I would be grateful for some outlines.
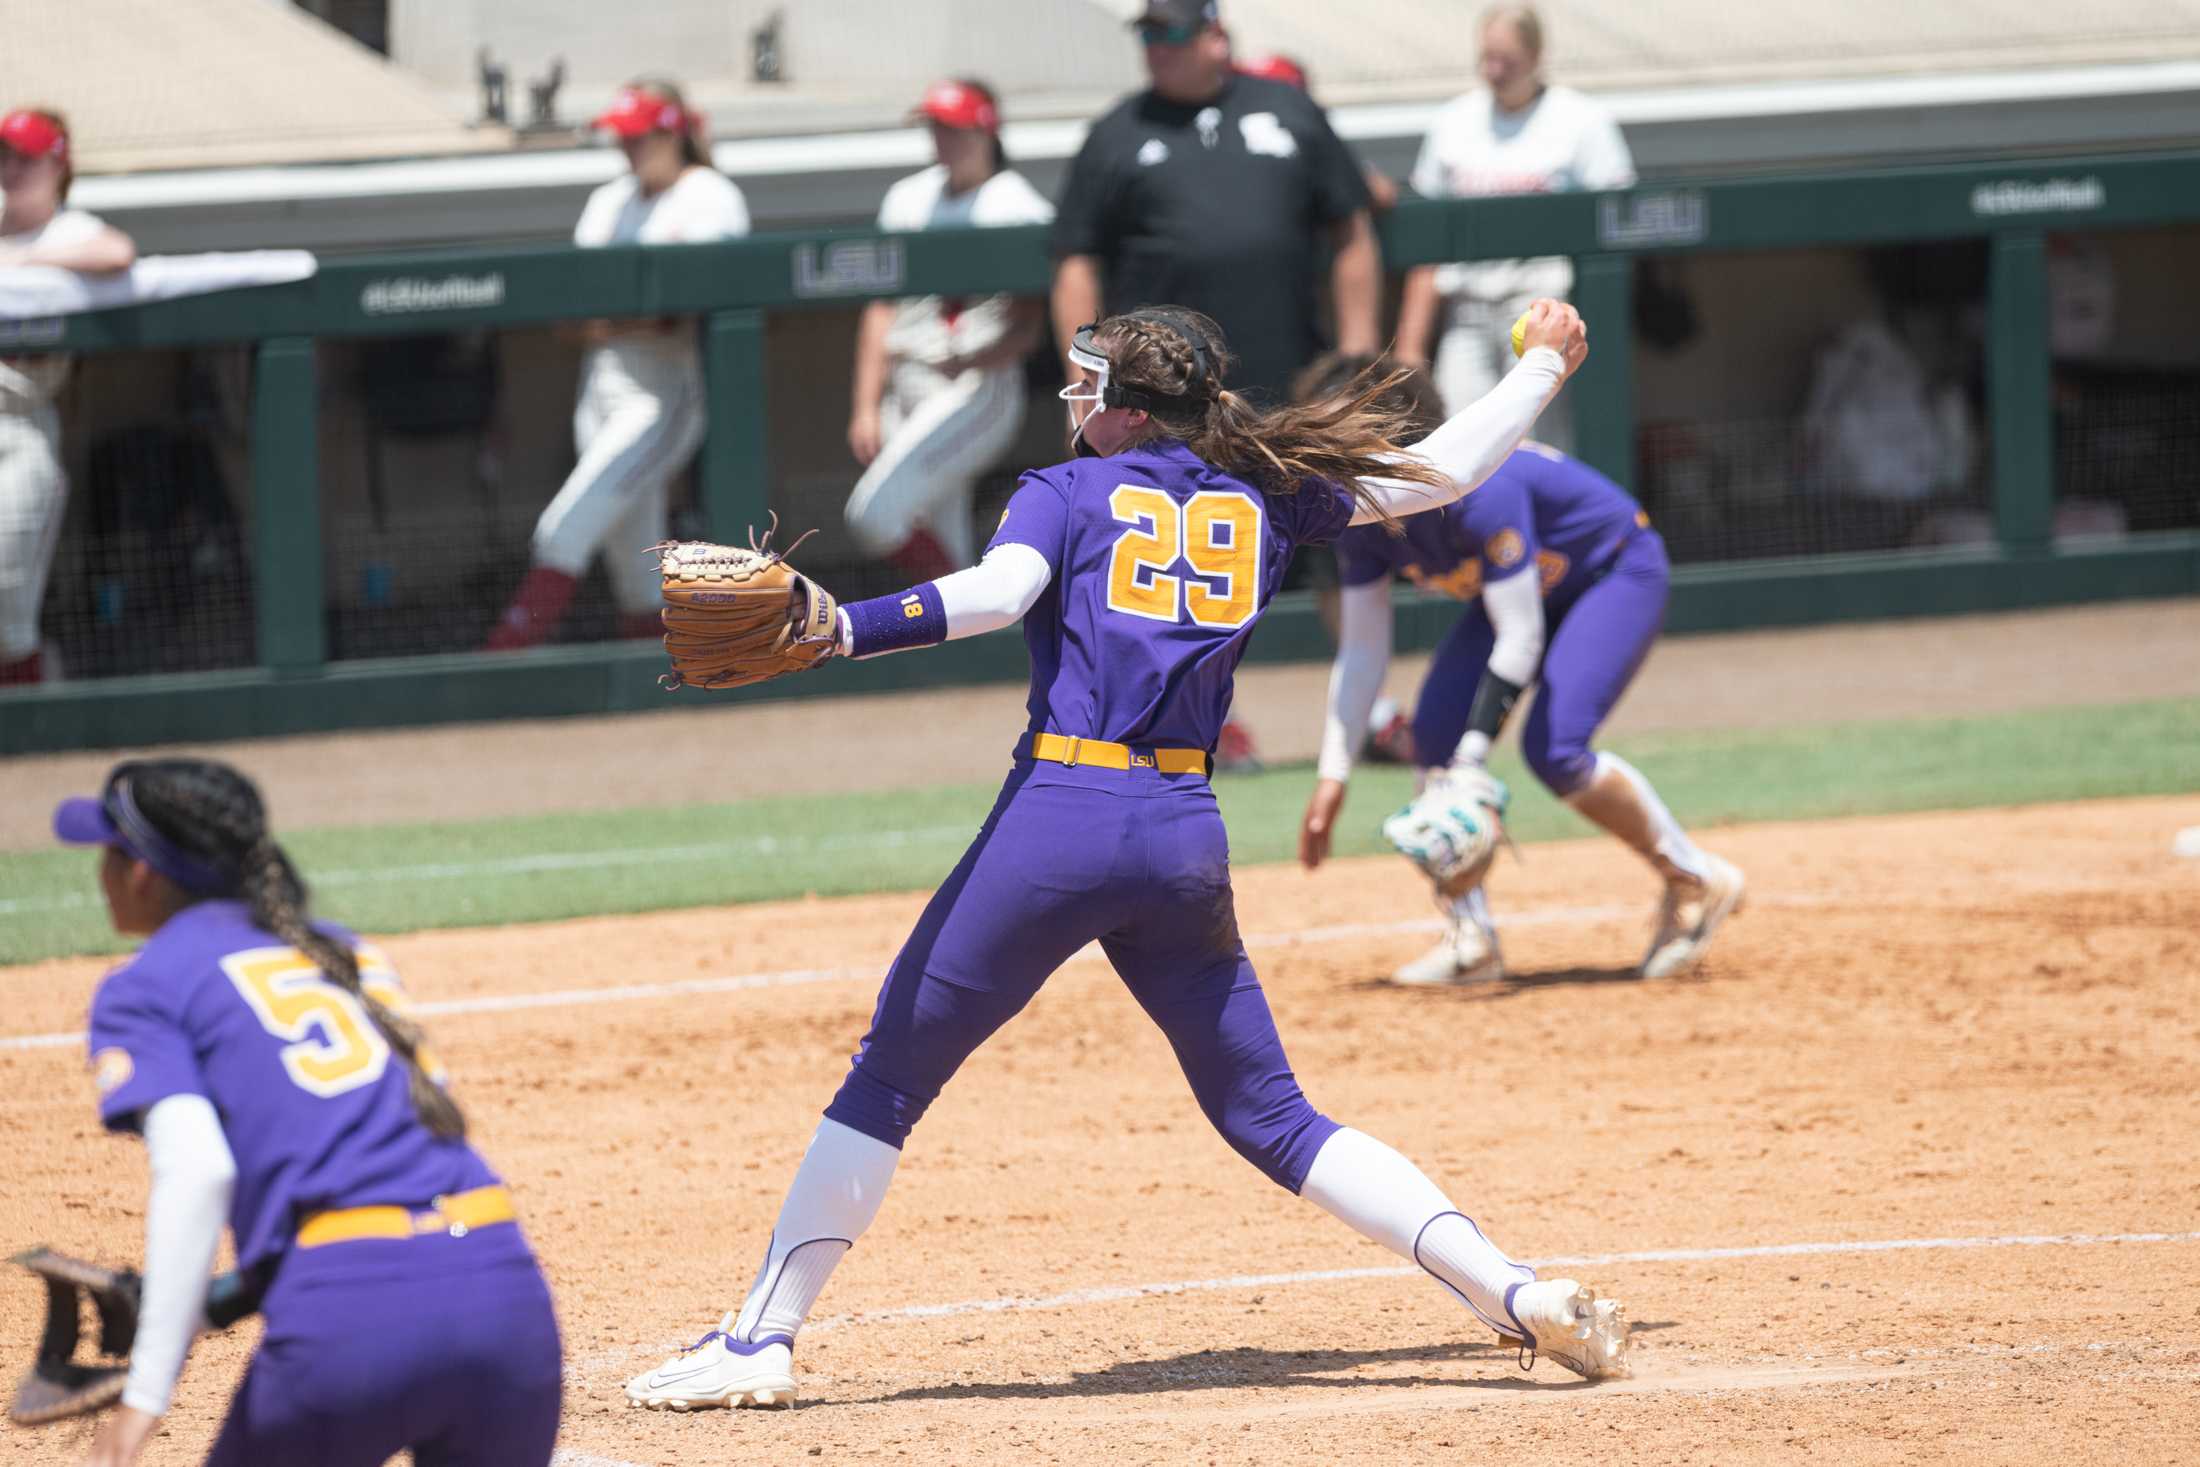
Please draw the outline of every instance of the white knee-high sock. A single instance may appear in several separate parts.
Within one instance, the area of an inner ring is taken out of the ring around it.
[[[1626,780],[1643,812],[1648,818],[1655,840],[1655,856],[1668,862],[1686,874],[1702,880],[1710,869],[1704,855],[1674,816],[1645,776],[1627,761],[1615,754],[1599,750],[1596,756],[1598,776],[1608,770],[1615,771]]]
[[[1533,1270],[1506,1257],[1407,1157],[1363,1133],[1347,1128],[1336,1132],[1319,1150],[1300,1194],[1371,1239],[1418,1264],[1466,1304],[1487,1326],[1509,1335],[1519,1333],[1506,1302],[1511,1288],[1536,1278]]]
[[[900,1150],[828,1118],[820,1123],[780,1210],[767,1253],[737,1318],[721,1327],[737,1342],[750,1345],[777,1335],[790,1341],[800,1328],[836,1264],[875,1217],[899,1159]]]

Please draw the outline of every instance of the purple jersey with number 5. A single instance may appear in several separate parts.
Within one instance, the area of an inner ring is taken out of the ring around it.
[[[1083,458],[1025,474],[991,543],[1027,545],[1044,556],[1054,572],[1049,586],[1023,620],[1032,663],[1030,731],[1159,747],[1213,749],[1230,706],[1233,676],[1255,622],[1274,595],[1297,546],[1333,541],[1350,521],[1355,503],[1346,489],[1314,481],[1294,494],[1268,494],[1207,464],[1179,441],[1165,440],[1103,458]]]
[[[204,1095],[218,1114],[238,1168],[230,1219],[240,1268],[248,1268],[282,1253],[306,1215],[325,1209],[388,1204],[422,1207],[438,1196],[491,1184],[496,1178],[470,1145],[437,1137],[420,1122],[409,1097],[407,1074],[355,999],[326,981],[300,952],[252,924],[244,903],[204,900],[170,918],[132,959],[103,979],[93,999],[88,1038],[102,1119],[111,1130],[135,1130],[151,1105],[174,1094]],[[395,974],[375,949],[324,923],[321,929],[360,952],[363,984],[392,1007],[404,1002]]]
[[[1518,449],[1474,492],[1442,509],[1402,518],[1403,536],[1393,536],[1380,525],[1356,526],[1339,537],[1336,548],[1343,585],[1363,585],[1388,574],[1400,574],[1422,588],[1462,600],[1475,599],[1485,584],[1535,570],[1547,598],[1566,603],[1602,574],[1635,531],[1648,523],[1636,501],[1605,475],[1554,448],[1530,442]]]

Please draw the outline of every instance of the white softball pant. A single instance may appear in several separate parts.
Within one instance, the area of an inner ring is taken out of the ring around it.
[[[1446,322],[1431,366],[1434,382],[1448,413],[1455,415],[1491,391],[1515,363],[1510,341],[1512,325],[1538,296],[1524,294],[1502,301],[1484,301],[1461,295],[1446,304]],[[1562,392],[1539,417],[1533,437],[1563,451],[1571,447],[1570,396]]]
[[[972,504],[977,479],[1007,452],[1019,432],[1026,403],[1026,387],[1021,366],[965,372],[951,379],[918,362],[896,363],[881,410],[883,447],[857,484],[846,508],[846,520],[855,539],[866,552],[881,557],[899,549],[918,528],[929,529],[959,567],[975,560]]]
[[[0,410],[0,663],[28,657],[40,649],[39,615],[50,569],[62,526],[67,488],[59,456],[60,422],[52,405],[24,412]]]
[[[698,353],[684,343],[613,343],[594,349],[585,360],[573,424],[579,461],[538,521],[532,541],[535,563],[579,578],[600,550],[616,604],[622,611],[645,612],[660,606],[659,574],[644,549],[668,537],[670,482],[699,447],[705,428],[705,391]]]

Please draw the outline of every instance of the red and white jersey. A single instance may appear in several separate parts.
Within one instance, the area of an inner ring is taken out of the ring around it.
[[[1532,104],[1516,113],[1501,111],[1487,87],[1457,97],[1440,110],[1425,139],[1409,181],[1424,197],[1443,198],[1624,188],[1636,182],[1635,168],[1618,124],[1604,107],[1572,88],[1548,86]],[[1445,294],[1499,302],[1523,295],[1563,296],[1571,287],[1571,267],[1563,258],[1454,264],[1439,270],[1438,287]]]
[[[997,227],[1051,223],[1054,207],[1021,175],[1010,168],[1001,170],[974,189],[955,196],[947,193],[947,168],[937,165],[896,182],[887,192],[877,219],[881,232],[911,232],[942,228]],[[997,295],[975,298],[917,297],[901,300],[886,344],[895,360],[937,364],[951,358],[975,356],[997,343],[1007,331],[1010,296]]]
[[[690,166],[668,187],[653,197],[642,195],[637,177],[628,171],[593,192],[574,230],[574,244],[585,247],[702,243],[748,235],[751,223],[744,195],[730,179],[710,167]],[[641,329],[621,331],[589,358],[594,372],[622,368],[635,380],[647,381],[663,363],[692,369],[699,360],[692,331]]]
[[[734,182],[711,168],[692,166],[669,187],[653,197],[642,196],[636,176],[628,171],[593,192],[575,228],[574,244],[585,247],[638,243],[645,244],[698,243],[743,236],[750,232],[750,218],[744,195]]]
[[[49,405],[67,381],[71,360],[65,353],[0,357],[0,412],[30,414]],[[9,249],[80,244],[98,236],[106,226],[98,217],[84,210],[62,208],[39,228],[0,235],[0,243]]]

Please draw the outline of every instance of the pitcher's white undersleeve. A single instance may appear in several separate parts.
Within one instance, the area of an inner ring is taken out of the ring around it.
[[[1038,550],[1017,542],[1005,542],[990,549],[978,565],[945,576],[935,581],[946,620],[946,640],[955,640],[1015,624],[1035,604],[1052,579],[1052,567]]]
[[[1334,1133],[1315,1158],[1300,1194],[1374,1241],[1415,1262],[1460,1299],[1490,1327],[1506,1334],[1518,1334],[1505,1300],[1510,1288],[1534,1279],[1534,1271],[1507,1258],[1407,1157],[1363,1133],[1347,1128]]]
[[[1607,771],[1615,771],[1625,778],[1649,820],[1657,838],[1657,854],[1688,874],[1701,879],[1707,875],[1709,866],[1704,854],[1680,824],[1644,775],[1618,755],[1600,751],[1596,755],[1596,768],[1593,779]]]
[[[1353,518],[1353,525],[1377,522],[1383,509],[1397,517],[1443,507],[1477,487],[1509,457],[1566,380],[1565,361],[1554,349],[1541,346],[1531,348],[1494,388],[1431,432],[1408,452],[1433,465],[1450,481],[1441,488],[1378,476],[1359,480],[1364,497]]]
[[[752,1343],[776,1335],[791,1338],[797,1333],[839,1259],[874,1220],[901,1153],[898,1149],[828,1118],[820,1123],[782,1206],[767,1252],[745,1301],[728,1332],[737,1342]]]

